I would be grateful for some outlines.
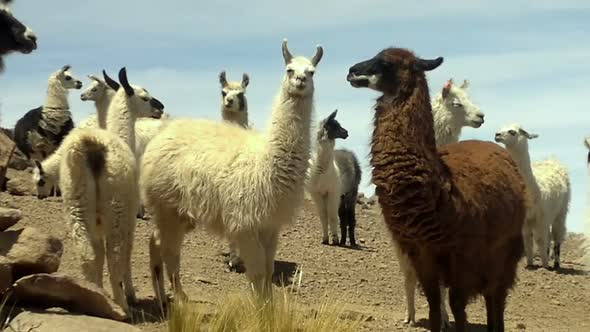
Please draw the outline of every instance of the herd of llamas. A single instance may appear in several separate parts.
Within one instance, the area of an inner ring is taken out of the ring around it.
[[[337,139],[345,140],[350,134],[336,119],[337,110],[321,120],[313,137],[314,75],[325,51],[318,45],[313,57],[293,56],[285,39],[281,46],[285,72],[273,103],[267,131],[259,131],[249,122],[246,89],[251,79],[244,73],[240,81],[228,81],[225,71],[220,73],[221,121],[170,118],[159,100],[141,86],[131,84],[123,67],[115,80],[103,70],[102,77],[89,75],[90,84],[79,97],[95,104],[96,114],[75,126],[68,103],[69,91],[83,86],[67,64],[49,76],[46,103],[22,115],[14,129],[14,142],[31,162],[38,198],[61,194],[84,278],[102,288],[105,257],[114,301],[126,310],[136,301],[131,264],[136,218],[150,213],[154,227],[150,242],[150,272],[156,297],[163,307],[167,301],[164,279],[166,274],[174,295],[184,296],[180,275],[180,257],[184,235],[200,226],[229,241],[229,269],[243,268],[254,291],[265,299],[271,296],[275,257],[281,229],[293,220],[307,191],[315,204],[322,227],[322,244],[357,247],[355,236],[355,210],[361,175],[360,163],[352,151],[334,148]],[[449,79],[431,101],[425,73],[442,65],[443,58],[423,59],[406,49],[388,47],[371,58],[351,66],[346,79],[352,87],[374,89],[382,95],[376,100],[370,158],[371,176],[386,225],[392,236],[404,280],[407,304],[406,323],[415,324],[415,291],[419,282],[428,301],[431,331],[448,328],[447,297],[457,331],[466,331],[466,304],[480,294],[485,298],[488,331],[504,331],[504,313],[507,295],[516,282],[518,263],[525,255],[528,268],[537,254],[546,269],[552,256],[554,270],[560,269],[561,246],[566,236],[566,218],[572,193],[567,167],[555,158],[531,163],[528,142],[538,136],[518,124],[509,124],[495,132],[494,142],[459,140],[463,127],[480,128],[485,116],[469,98],[467,80],[459,85]],[[37,36],[9,12],[8,0],[0,1],[0,57],[12,52],[29,53],[37,48]],[[590,151],[590,137],[583,141]]]

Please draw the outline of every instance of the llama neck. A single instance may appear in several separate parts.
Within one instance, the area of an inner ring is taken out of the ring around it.
[[[68,95],[69,94],[67,89],[65,89],[59,81],[57,77],[53,76],[48,79],[48,85],[46,99],[44,106],[46,108],[58,109],[69,110]]]
[[[458,142],[462,129],[462,125],[455,120],[452,114],[443,101],[441,96],[438,96],[432,103],[432,110],[434,122],[435,140],[437,146],[454,143]]]
[[[103,129],[107,129],[107,119],[108,109],[113,98],[115,94],[115,91],[109,89],[99,98],[95,102],[95,106],[97,113],[97,119],[99,128]]]
[[[392,216],[388,222],[388,228],[400,239],[431,242],[444,240],[444,228],[437,224],[436,211],[441,199],[441,190],[447,176],[443,171],[442,162],[438,154],[435,144],[432,113],[426,80],[422,74],[413,90],[402,93],[398,99],[385,94],[377,100],[371,151],[372,179],[385,215]]]
[[[136,114],[132,110],[129,104],[129,100],[123,88],[119,90],[113,99],[108,109],[107,114],[106,128],[110,132],[114,133],[128,143],[132,151],[135,151],[135,130]]]
[[[311,168],[312,173],[319,174],[325,173],[328,168],[333,165],[334,157],[334,148],[335,144],[334,140],[326,140],[328,141],[318,142],[316,150],[313,156]]]
[[[246,108],[242,111],[237,112],[226,110],[222,105],[222,119],[229,122],[238,124],[239,125],[245,128],[249,127],[248,126],[248,113]]]
[[[532,168],[528,146],[528,142],[524,141],[526,142],[511,147],[507,150],[515,161],[529,188],[532,184],[536,184]]]
[[[275,190],[279,193],[292,192],[302,186],[307,171],[310,154],[310,138],[311,116],[313,109],[313,94],[303,97],[291,97],[282,88],[274,104],[269,132],[267,157],[263,160],[268,160],[269,164],[270,176],[276,179],[273,183],[277,184]]]

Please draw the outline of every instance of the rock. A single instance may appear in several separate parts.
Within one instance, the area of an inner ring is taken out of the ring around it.
[[[19,304],[23,303],[25,304],[43,308],[60,307],[66,309],[71,312],[120,321],[127,319],[126,313],[106,294],[104,290],[91,283],[81,280],[77,280],[71,277],[58,273],[51,274],[38,274],[25,277],[17,281],[14,285],[14,295]]]
[[[12,267],[14,276],[17,279],[24,276],[36,273],[52,273],[58,271],[63,250],[63,245],[61,241],[54,237],[43,233],[35,228],[28,227],[22,229],[11,231],[7,231],[0,233],[0,255],[6,258]]]
[[[22,175],[14,177],[15,176],[11,176],[9,171],[7,175],[8,180],[6,185],[8,193],[12,195],[19,196],[35,195],[36,189],[30,177],[23,177]]]
[[[120,322],[100,318],[81,315],[75,315],[62,313],[40,312],[22,312],[11,321],[4,332],[24,331],[47,332],[53,332],[57,331],[64,332],[78,332],[82,331],[89,332],[140,332],[141,330],[131,325]]]
[[[3,208],[4,207],[0,207],[0,231],[3,231],[10,227],[14,225],[22,218],[22,214],[20,210]]]

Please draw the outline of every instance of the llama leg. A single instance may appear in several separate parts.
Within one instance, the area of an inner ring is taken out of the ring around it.
[[[523,232],[523,238],[524,242],[525,252],[527,259],[527,268],[529,268],[533,267],[533,237],[532,230],[529,225],[525,225]]]
[[[274,230],[270,231],[262,232],[261,237],[262,241],[265,252],[266,274],[265,280],[266,282],[266,286],[269,287],[269,290],[272,290],[272,283],[274,271],[275,258],[278,244],[278,238],[279,234],[278,230]]]
[[[398,253],[398,260],[404,276],[405,295],[407,303],[406,313],[406,317],[403,323],[415,326],[416,321],[415,318],[415,293],[417,282],[416,272],[409,261],[409,258],[403,254]]]
[[[355,212],[355,206],[356,202],[351,202],[352,205],[347,206],[348,214],[349,214],[348,218],[349,224],[348,222],[348,227],[350,242],[351,247],[356,248],[357,246],[355,236],[356,219]]]
[[[230,271],[243,272],[244,268],[243,267],[243,263],[240,257],[239,256],[235,241],[230,240],[229,243],[229,254],[228,261],[227,263]]]
[[[495,309],[492,295],[486,294],[484,296],[486,308],[487,324],[487,332],[493,332],[494,330],[494,311]]]
[[[161,245],[159,232],[156,228],[153,232],[151,236],[149,245],[150,265],[150,269],[153,289],[161,309],[163,311],[166,300],[165,302],[166,295],[164,285],[164,277],[163,273],[164,265],[162,258]]]
[[[180,260],[181,248],[185,233],[181,227],[177,226],[175,227],[168,224],[164,226],[159,226],[159,230],[161,247],[161,253],[171,285],[174,296],[178,296],[183,298],[187,296],[183,292],[180,276]]]
[[[507,292],[505,289],[498,289],[494,295],[494,328],[495,328],[494,332],[505,332],[504,319],[504,314]]]
[[[548,237],[549,235],[547,231],[543,230],[539,232],[534,232],[534,240],[536,245],[538,249],[539,255],[541,256],[542,266],[546,269],[548,269]]]
[[[450,328],[450,322],[448,313],[446,309],[446,300],[448,297],[448,290],[445,286],[441,284],[440,286],[441,300],[441,305],[440,310],[441,308],[442,326],[442,330],[446,330]]]
[[[338,225],[339,221],[338,216],[338,211],[340,203],[340,195],[333,193],[329,193],[327,199],[327,207],[326,205],[330,230],[332,242],[333,245],[337,245],[339,243],[338,234]]]
[[[429,305],[429,319],[432,332],[441,332],[441,312],[440,308],[441,302],[440,285],[437,279],[421,280],[422,285]],[[463,332],[463,330],[456,330],[459,332]],[[451,300],[451,309],[453,305]]]
[[[115,301],[125,312],[130,313],[124,289],[124,276],[127,269],[126,262],[126,246],[125,241],[128,234],[126,228],[129,225],[123,225],[129,221],[122,209],[125,209],[114,201],[110,205],[112,209],[112,213],[108,213],[106,217],[111,220],[111,227],[105,231],[107,264],[114,302]]]
[[[554,266],[555,271],[560,269],[560,265],[561,243],[563,242],[566,232],[566,227],[565,220],[567,213],[567,208],[566,206],[565,211],[561,211],[559,215],[552,225],[552,229],[551,233],[553,242]]]
[[[467,303],[467,299],[462,292],[456,289],[451,288],[449,292],[449,300],[451,309],[453,313],[455,320],[455,328],[456,332],[465,332],[466,328],[466,322],[467,324],[465,309]]]
[[[97,218],[95,202],[92,198],[92,194],[89,194],[86,206],[81,206],[71,201],[66,201],[65,204],[68,208],[69,218],[72,229],[72,234],[74,245],[80,256],[81,262],[81,269],[85,280],[95,284],[102,289],[103,285],[103,269],[105,256],[104,245],[101,229],[101,220]]]
[[[264,298],[269,296],[267,284],[270,284],[270,281],[265,280],[267,276],[266,267],[267,269],[267,263],[264,244],[263,243],[259,233],[244,232],[237,235],[235,240],[246,269],[246,275],[256,294]]]
[[[344,204],[341,203],[338,210],[338,217],[339,215],[341,233],[340,246],[346,246],[347,230],[349,223],[348,217],[346,213],[346,209],[344,205]]]
[[[311,193],[312,198],[316,206],[322,227],[322,233],[323,235],[322,240],[322,244],[329,244],[328,223],[328,219],[326,207],[326,202],[324,196],[320,194],[316,193]]]
[[[125,272],[123,278],[125,290],[125,295],[128,303],[136,304],[137,300],[134,285],[133,287],[132,268],[132,256],[134,240],[135,229],[135,225],[136,219],[134,214],[128,213],[127,219],[129,224],[125,226],[128,228],[127,234],[127,238],[123,242],[124,253],[123,260],[124,258]]]

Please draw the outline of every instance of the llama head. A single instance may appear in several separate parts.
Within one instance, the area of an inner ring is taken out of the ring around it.
[[[157,99],[150,95],[146,89],[140,86],[130,84],[127,77],[126,68],[124,67],[119,70],[119,80],[120,84],[110,77],[107,74],[105,70],[103,70],[103,75],[106,83],[120,94],[125,94],[130,109],[134,111],[136,117],[142,117],[161,118],[165,106]]]
[[[411,92],[416,87],[416,82],[420,76],[424,78],[424,72],[432,70],[441,65],[443,61],[442,56],[432,60],[421,59],[408,50],[399,48],[389,48],[380,52],[375,56],[368,60],[360,62],[350,67],[347,77],[348,82],[355,88],[369,88],[395,97],[397,95]]]
[[[480,111],[480,108],[471,101],[467,92],[467,88],[469,84],[467,80],[464,80],[461,86],[457,86],[450,78],[443,87],[440,95],[440,99],[444,106],[443,110],[456,125],[458,128],[466,126],[477,128],[481,127],[484,122],[484,113]]]
[[[286,74],[283,81],[283,87],[289,96],[305,97],[313,93],[314,89],[313,77],[317,66],[323,55],[323,48],[319,45],[317,46],[315,55],[310,60],[302,56],[293,56],[289,50],[286,39],[284,39],[282,43],[282,52],[286,67]]]
[[[348,136],[348,131],[342,127],[336,119],[337,109],[326,118],[320,121],[318,130],[317,137],[318,142],[328,142],[326,141],[334,142],[335,139],[346,139]]]
[[[39,199],[43,199],[47,198],[50,194],[52,187],[44,170],[41,163],[37,160],[34,161],[35,165],[32,175],[34,184],[36,185],[37,191],[37,196]]]
[[[57,71],[52,75],[52,79],[56,79],[59,83],[64,89],[81,89],[83,85],[81,81],[74,77],[70,71],[71,67],[70,65],[66,65]]]
[[[246,89],[249,83],[249,76],[245,73],[243,74],[241,82],[231,81],[227,81],[225,71],[222,71],[219,76],[220,85],[221,85],[222,106],[224,110],[232,112],[243,112],[247,110],[247,101],[245,97]]]
[[[93,75],[88,76],[91,82],[87,89],[84,90],[79,98],[83,101],[97,101],[103,99],[109,90],[114,91],[111,87],[107,85],[104,81]]]
[[[30,53],[37,48],[37,38],[33,31],[13,16],[8,6],[8,1],[2,1],[0,4],[0,71],[3,67],[2,56],[12,52],[18,52],[26,54]]]
[[[528,147],[528,140],[536,138],[539,136],[536,134],[532,134],[523,129],[521,125],[517,124],[511,124],[506,126],[505,126],[495,133],[495,139],[496,142],[504,144],[507,148],[524,147]]]

